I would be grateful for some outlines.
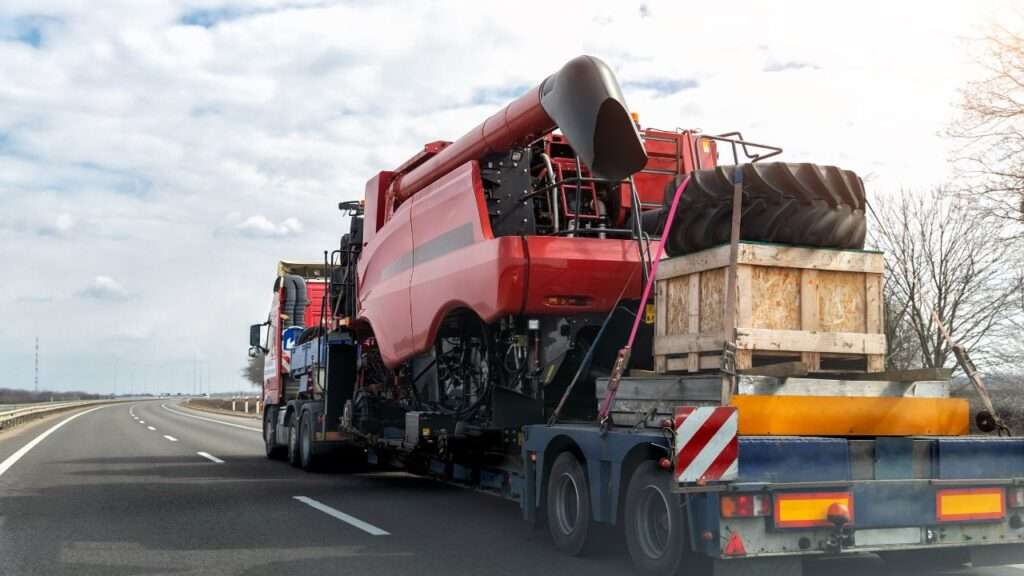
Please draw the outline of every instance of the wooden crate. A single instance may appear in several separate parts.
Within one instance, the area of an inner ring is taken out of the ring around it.
[[[737,370],[784,360],[801,360],[813,371],[835,367],[876,372],[884,370],[885,338],[883,328],[882,276],[884,266],[882,253],[808,248],[783,245],[741,242],[738,247],[735,320]],[[725,341],[726,297],[730,247],[726,245],[660,262],[656,289],[655,368],[659,373],[719,369]]]

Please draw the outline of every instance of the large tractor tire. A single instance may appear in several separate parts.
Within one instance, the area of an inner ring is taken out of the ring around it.
[[[743,197],[741,224],[741,239],[745,240],[842,249],[863,249],[866,230],[865,195],[862,181],[855,173],[835,167],[804,163],[756,163],[742,165]],[[691,253],[729,242],[730,235],[735,165],[692,172],[690,181],[681,196],[675,220],[666,240],[666,252],[671,256]],[[666,206],[670,205],[678,181],[666,187]],[[659,224],[664,225],[664,215]]]

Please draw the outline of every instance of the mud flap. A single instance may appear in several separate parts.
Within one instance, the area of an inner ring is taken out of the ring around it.
[[[712,576],[802,576],[802,561],[800,557],[781,557],[738,559],[727,560],[717,559],[713,562]]]

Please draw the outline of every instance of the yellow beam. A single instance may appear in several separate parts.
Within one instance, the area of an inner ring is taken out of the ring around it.
[[[969,402],[964,399],[895,397],[855,397],[767,396],[739,395],[731,398],[731,404],[739,409],[739,435],[807,435],[830,436],[908,436],[915,435],[948,436],[966,435],[969,431]]]

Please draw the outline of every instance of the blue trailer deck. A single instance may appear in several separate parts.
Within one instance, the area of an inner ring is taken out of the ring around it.
[[[783,565],[799,574],[798,560],[803,556],[934,549],[959,550],[978,565],[1024,561],[1024,438],[968,437],[860,438],[740,436],[739,441],[739,477],[733,482],[693,486],[678,496],[688,530],[686,547],[716,564],[716,572],[728,573],[740,566],[736,559],[759,559],[753,564]],[[528,425],[524,430],[525,493],[521,503],[526,519],[535,520],[542,512],[552,460],[566,450],[585,463],[593,520],[621,525],[630,467],[647,458],[671,458],[673,451],[671,431],[646,428],[613,428],[604,432],[595,424]],[[797,526],[784,523],[778,504],[803,498],[837,499],[849,505],[849,523],[843,526],[816,521]],[[760,503],[749,513],[726,518],[723,500],[741,497]],[[942,502],[962,504],[982,506],[975,515],[942,514]],[[666,483],[672,476],[664,471]]]

